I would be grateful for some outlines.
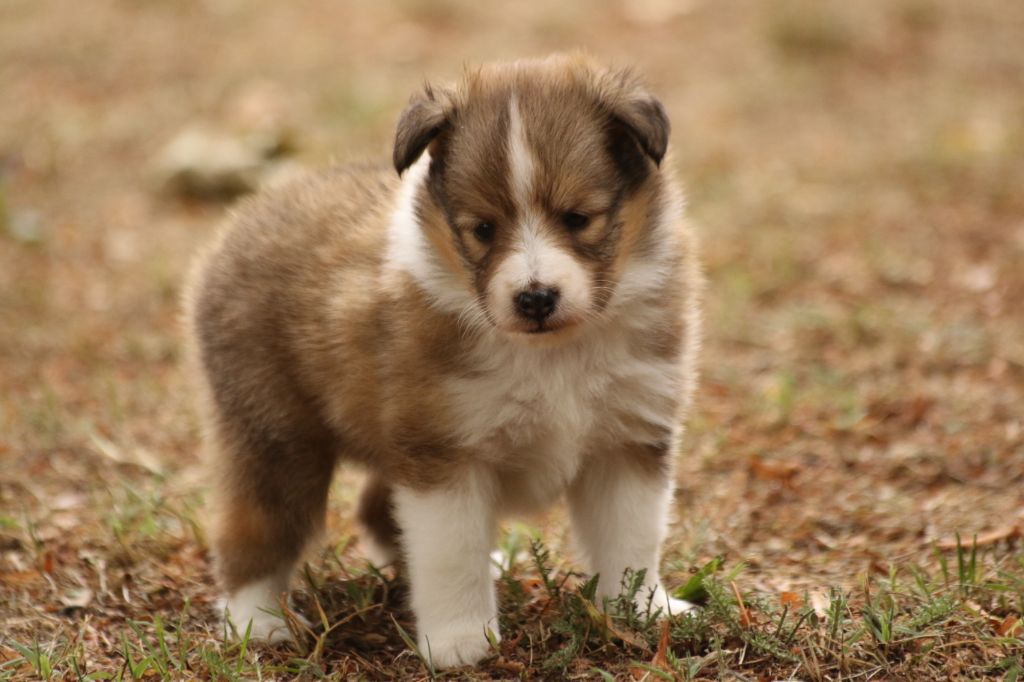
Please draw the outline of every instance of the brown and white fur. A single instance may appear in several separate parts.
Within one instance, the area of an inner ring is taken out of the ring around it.
[[[673,464],[694,382],[699,333],[699,274],[693,240],[683,215],[683,201],[666,157],[669,123],[661,104],[627,71],[608,70],[577,55],[486,66],[468,72],[455,87],[427,88],[403,112],[397,129],[393,170],[342,166],[253,198],[239,207],[217,243],[199,263],[189,291],[187,318],[206,403],[207,440],[215,466],[213,544],[230,616],[242,632],[251,620],[254,636],[275,640],[288,635],[275,611],[300,552],[323,522],[331,473],[339,461],[357,462],[370,472],[357,515],[378,563],[405,555],[421,650],[439,667],[474,663],[488,654],[487,628],[497,635],[497,609],[489,556],[500,517],[537,511],[564,496],[589,569],[600,574],[599,595],[615,596],[625,569],[644,570],[654,606],[676,613],[690,606],[668,596],[658,580],[659,554],[672,506]]]

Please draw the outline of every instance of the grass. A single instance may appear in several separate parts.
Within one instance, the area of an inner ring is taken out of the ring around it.
[[[699,611],[665,620],[644,604],[641,575],[624,575],[621,597],[606,603],[595,602],[597,579],[555,569],[550,550],[534,539],[524,562],[512,562],[500,577],[501,627],[506,636],[480,668],[478,674],[499,679],[511,673],[563,679],[634,678],[684,680],[745,678],[750,675],[806,680],[979,678],[1000,674],[1012,680],[1022,672],[1019,613],[1024,605],[1024,559],[1001,549],[961,544],[945,552],[936,550],[941,571],[905,565],[875,571],[855,590],[832,589],[823,594],[785,592],[773,596],[740,590],[747,573],[744,565],[728,566],[718,557],[697,570],[674,594],[700,602]],[[416,648],[408,612],[402,607],[405,584],[370,567],[353,572],[326,555],[318,566],[306,565],[306,586],[293,595],[295,603],[316,625],[309,630],[296,625],[300,640],[294,651],[256,647],[243,632],[230,644],[187,599],[172,617],[128,618],[102,659],[82,641],[91,628],[87,618],[48,641],[5,639],[6,659],[0,666],[0,679],[14,679],[31,673],[43,679],[272,679],[283,676],[343,677],[355,671],[380,679],[459,678],[467,672],[442,673],[430,667],[429,654]],[[386,666],[363,657],[380,659],[383,651],[394,657]]]
[[[1020,3],[900,0],[884,3],[796,0],[753,7],[739,0],[563,4],[443,2],[187,3],[96,1],[85,14],[25,0],[0,5],[0,204],[0,679],[340,679],[925,680],[1022,678],[1024,590],[1024,343],[1024,270],[1024,117]],[[704,606],[695,616],[661,622],[631,605],[636,576],[622,576],[628,598],[596,605],[591,577],[578,574],[561,512],[507,526],[502,536],[501,641],[480,669],[440,673],[417,648],[402,575],[366,566],[351,519],[360,476],[343,471],[333,490],[324,541],[313,548],[293,593],[299,646],[274,648],[224,637],[204,534],[204,482],[191,394],[182,369],[177,303],[188,262],[229,207],[172,198],[153,184],[148,170],[165,142],[194,122],[229,131],[281,125],[305,166],[367,155],[386,159],[393,118],[426,76],[453,77],[464,63],[578,46],[647,72],[673,119],[674,163],[685,181],[709,280],[703,376],[679,468],[676,517],[662,565],[666,583]]]

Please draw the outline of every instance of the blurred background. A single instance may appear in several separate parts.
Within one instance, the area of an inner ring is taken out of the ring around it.
[[[667,559],[677,572],[718,553],[749,565],[748,588],[820,590],[897,562],[928,561],[933,543],[977,533],[1006,540],[1020,535],[1024,502],[1024,3],[1004,0],[779,1],[645,0],[481,3],[470,0],[327,1],[207,0],[4,0],[0,5],[0,575],[2,604],[25,627],[60,628],[23,615],[32,605],[81,603],[81,588],[98,594],[94,566],[117,564],[139,584],[160,578],[199,602],[210,597],[199,528],[196,425],[181,364],[178,300],[190,257],[211,235],[235,197],[297,171],[347,160],[389,158],[393,126],[409,95],[427,79],[454,79],[465,65],[581,47],[612,63],[637,65],[671,113],[674,153],[703,246],[709,284],[703,377],[680,474],[679,521]],[[327,535],[339,544],[354,531],[344,514],[333,514]],[[354,490],[343,480],[332,504],[343,513],[351,506]],[[109,556],[111,531],[124,545]],[[173,579],[159,572],[181,563]]]

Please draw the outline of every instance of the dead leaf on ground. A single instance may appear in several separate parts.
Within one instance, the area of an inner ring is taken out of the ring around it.
[[[996,634],[1002,637],[1006,637],[1021,636],[1024,632],[1024,626],[1017,615],[1009,615],[996,625],[995,630]]]
[[[750,458],[748,466],[751,473],[759,480],[776,481],[780,482],[788,486],[792,485],[793,480],[802,468],[799,464],[791,462],[767,461],[756,455]]]
[[[93,591],[87,587],[73,589],[68,591],[63,594],[60,601],[63,606],[70,609],[79,608],[84,608],[90,604],[94,596]]]
[[[524,672],[525,668],[524,664],[520,662],[508,659],[501,655],[495,662],[491,664],[493,667],[516,675],[520,675]]]
[[[670,633],[669,620],[665,619],[661,621],[661,630],[658,647],[651,661],[651,665],[668,672],[672,672],[672,668],[667,657],[667,653],[670,642]]]
[[[970,538],[962,537],[943,540],[938,542],[936,546],[942,550],[954,550],[959,546],[967,548],[977,545],[979,547],[998,543],[1004,540],[1013,540],[1022,536],[1021,527],[1018,525],[1002,528]]]
[[[0,573],[0,583],[11,586],[20,586],[32,584],[40,581],[42,577],[38,571],[34,570],[22,570],[20,571],[13,571]]]
[[[780,603],[784,606],[794,609],[800,609],[803,605],[803,601],[797,593],[790,591],[784,591],[780,593]]]

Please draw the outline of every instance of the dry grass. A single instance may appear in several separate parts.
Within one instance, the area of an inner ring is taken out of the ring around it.
[[[313,553],[298,604],[322,626],[295,652],[222,643],[203,537],[197,436],[179,363],[176,299],[187,260],[224,213],[221,205],[181,202],[155,192],[146,171],[162,144],[196,118],[229,127],[264,113],[290,123],[303,163],[386,153],[392,124],[408,93],[428,74],[453,74],[462,63],[583,46],[646,70],[674,117],[676,155],[703,238],[711,286],[704,378],[681,469],[677,524],[664,566],[671,583],[706,592],[701,615],[661,627],[621,607],[598,615],[573,567],[559,515],[512,528],[503,542],[524,551],[502,580],[504,641],[489,663],[460,677],[562,679],[1017,679],[1022,670],[1024,591],[1024,311],[1024,5],[993,0],[744,3],[737,0],[614,3],[328,2],[96,0],[88,4],[10,0],[0,5],[0,643],[0,679],[309,677],[414,679],[433,674],[402,638],[412,629],[400,579],[370,571],[359,557],[350,523],[355,473],[336,485],[324,551]],[[724,565],[703,581],[690,575],[719,555]],[[528,551],[539,527],[547,544]]]

